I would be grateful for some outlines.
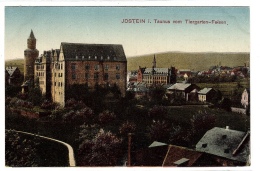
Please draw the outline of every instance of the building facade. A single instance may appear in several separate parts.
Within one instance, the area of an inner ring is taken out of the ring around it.
[[[84,85],[93,90],[96,84],[102,86],[112,86],[116,84],[119,88],[123,96],[125,95],[126,87],[127,64],[126,57],[122,45],[95,44],[64,43],[61,43],[60,50],[60,54],[54,53],[52,64],[52,98],[54,102],[57,102],[64,106],[66,100],[66,92],[68,92],[71,86],[76,85]]]
[[[137,80],[139,82],[143,82],[147,84],[149,86],[159,84],[166,84],[175,83],[176,81],[176,74],[175,67],[165,68],[157,68],[156,65],[156,60],[155,55],[152,64],[152,68],[143,68],[139,67],[138,71]]]
[[[39,57],[39,52],[36,48],[36,40],[32,30],[29,37],[27,40],[27,48],[24,52],[24,75],[25,81],[22,86],[23,88],[22,93],[28,91],[28,86],[36,79],[43,94],[54,102],[58,102],[61,106],[65,106],[66,96],[66,92],[69,92],[71,86],[76,85],[84,85],[88,87],[88,89],[94,89],[95,85],[104,86],[118,86],[122,96],[125,96],[127,80],[126,81],[127,69],[127,60],[122,45],[108,44],[91,44],[69,43],[61,43],[60,49],[46,51]]]

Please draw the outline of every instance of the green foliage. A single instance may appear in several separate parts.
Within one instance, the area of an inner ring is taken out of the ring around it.
[[[148,137],[151,138],[149,139],[153,141],[168,142],[169,140],[170,132],[171,128],[170,124],[165,121],[153,121],[153,122],[148,128]]]
[[[42,103],[44,99],[42,95],[42,92],[38,84],[36,82],[35,86],[29,86],[28,95],[28,101],[32,102],[34,105],[38,105],[38,106],[42,104],[40,103]]]
[[[120,127],[119,130],[120,134],[124,136],[125,138],[128,134],[129,133],[134,133],[136,129],[136,124],[132,122],[126,121],[128,122],[123,123]]]
[[[192,119],[191,117],[191,124],[193,132],[196,135],[202,136],[205,132],[214,127],[216,122],[216,118],[214,114],[208,114],[205,110],[204,112],[200,111],[197,114],[193,115]]]
[[[22,138],[19,134],[12,131],[5,130],[5,162],[6,166],[17,167],[34,167],[38,166],[39,161],[38,163],[39,158],[37,155],[37,151],[36,146],[37,146],[39,142],[40,141],[36,139],[30,140]]]
[[[102,129],[100,129],[100,130],[93,139],[87,139],[80,144],[78,153],[79,155],[79,159],[78,164],[81,166],[116,166],[117,163],[121,155],[121,146],[122,140],[117,137],[117,136],[110,132],[106,132]]]
[[[9,96],[10,97],[14,97],[18,95],[19,93],[20,91],[21,93],[21,86],[13,85],[6,85],[5,88],[5,96],[8,97]]]
[[[104,111],[98,115],[98,119],[101,124],[106,124],[111,122],[116,119],[116,115],[112,112],[108,111],[110,110],[106,110]]]
[[[228,98],[223,98],[221,102],[220,103],[220,107],[225,110],[229,112],[231,111],[231,107],[232,103],[230,99]]]
[[[149,110],[148,115],[150,118],[158,120],[161,119],[163,119],[168,112],[167,108],[163,106],[159,106],[155,105],[154,107]]]
[[[159,85],[150,87],[149,92],[150,97],[152,101],[154,101],[155,104],[162,104],[162,100],[164,95],[165,95],[165,89],[161,86],[157,86]]]

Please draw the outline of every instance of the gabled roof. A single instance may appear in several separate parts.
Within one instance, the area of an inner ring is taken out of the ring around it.
[[[18,70],[18,67],[9,66],[7,67],[6,68],[7,73],[8,71],[9,76],[12,76],[14,73],[17,68]]]
[[[200,94],[206,94],[210,92],[210,91],[214,89],[211,88],[205,88],[201,90],[197,93]]]
[[[203,153],[199,152],[183,147],[173,145],[169,145],[169,147],[168,151],[166,155],[163,163],[162,166],[177,166],[182,164],[186,162],[187,163],[183,166],[193,166],[194,163],[199,159],[202,154]]]
[[[146,75],[144,74],[148,74],[151,75],[149,74],[160,75],[168,75],[169,71],[169,69],[167,68],[145,68],[144,73],[142,74]]]
[[[163,146],[168,144],[166,144],[161,142],[155,141],[149,146],[149,148],[154,147]]]
[[[182,90],[182,91],[186,89],[190,86],[192,85],[189,83],[177,83],[168,88],[168,90]]]
[[[247,162],[249,154],[250,154],[249,143],[249,133],[245,133],[245,132],[227,129],[216,127],[206,132],[205,134],[196,145],[196,150],[198,151],[207,153],[222,157],[233,160],[243,162]]]
[[[126,61],[126,57],[122,45],[108,44],[90,44],[72,43],[68,43],[62,42],[61,44],[61,48],[62,48],[65,60],[75,60],[79,59],[84,60],[89,60],[94,61],[92,60],[101,61]]]

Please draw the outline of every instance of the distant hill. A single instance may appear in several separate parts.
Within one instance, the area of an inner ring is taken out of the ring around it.
[[[24,71],[24,59],[15,59],[13,60],[9,60],[5,61],[5,67],[10,66],[14,66],[18,67],[21,72],[23,73]]]
[[[244,62],[245,63],[249,64],[250,58],[250,53],[195,53],[173,52],[168,52],[166,53],[159,53],[155,54],[156,57],[157,67],[162,67],[168,68],[172,65],[178,69],[191,69],[196,71],[201,70],[207,70],[209,67],[217,65],[228,66],[232,67],[237,66],[244,66]],[[139,66],[144,67],[151,67],[153,59],[154,54],[145,55],[134,57],[127,57],[127,70],[129,71],[133,70],[137,70]],[[11,60],[5,61],[5,66],[17,66],[22,73],[24,69],[23,64],[25,60],[21,59]]]
[[[195,53],[175,52],[169,52],[165,53],[159,53],[155,54],[156,57],[157,67],[161,67],[170,68],[168,67],[173,66],[179,69],[189,69],[197,71],[200,70],[206,70],[211,66],[219,65],[224,66],[228,66],[232,67],[237,66],[244,66],[244,62],[245,63],[249,64],[250,58],[250,54],[248,53],[216,53],[212,52],[206,53]],[[144,67],[151,67],[152,65],[153,58],[154,54],[150,54],[148,55],[141,56],[135,57],[131,57],[127,58],[127,70],[129,71],[133,70],[137,70],[139,66]]]

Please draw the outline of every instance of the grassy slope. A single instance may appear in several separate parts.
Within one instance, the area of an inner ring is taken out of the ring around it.
[[[231,66],[229,67],[238,66],[243,66],[245,62],[249,62],[250,53],[195,53],[169,52],[167,53],[162,53],[156,54],[156,57],[157,67],[164,67],[168,68],[171,66],[177,67],[175,68],[180,69],[184,69],[205,70],[212,66],[221,64],[223,66]],[[137,70],[138,66],[145,67],[151,67],[152,65],[153,58],[154,54],[149,54],[151,55],[146,55],[137,57],[133,57],[127,58],[128,64],[128,71],[133,70]]]

